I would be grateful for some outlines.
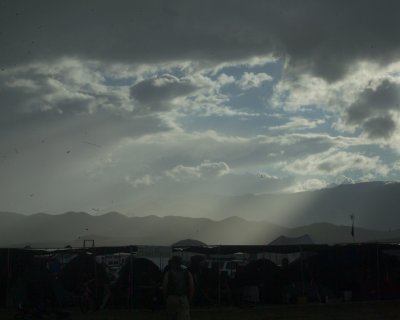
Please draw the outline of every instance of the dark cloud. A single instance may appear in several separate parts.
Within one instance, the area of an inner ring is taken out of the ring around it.
[[[52,101],[52,98],[47,99],[46,94],[39,90],[37,92],[16,88],[4,88],[0,96],[0,102],[2,106],[0,113],[2,115],[0,122],[6,122],[15,117],[22,118],[30,117],[34,114],[39,113],[51,113],[55,115],[60,114],[71,114],[88,113],[89,109],[90,97],[78,96],[71,95],[70,97],[66,96],[56,101]]]
[[[368,120],[363,124],[363,128],[367,133],[369,137],[373,139],[376,138],[389,138],[394,132],[396,128],[396,122],[389,116],[383,116],[385,117],[381,117],[373,118]]]
[[[26,68],[18,68],[0,75],[0,135],[0,141],[4,139],[16,138],[19,131],[30,131],[38,134],[37,140],[42,136],[53,135],[56,127],[63,128],[63,134],[74,136],[77,130],[85,126],[87,130],[95,130],[100,140],[116,141],[122,137],[135,137],[147,134],[171,130],[171,125],[156,115],[140,115],[133,112],[133,104],[129,96],[129,87],[116,87],[103,85],[101,73],[91,70],[86,66],[75,61],[61,61],[57,64],[33,65]]]
[[[380,63],[387,63],[398,59],[400,46],[398,39],[400,2],[396,1],[355,0],[351,1],[336,0],[322,1],[317,0],[299,1],[213,1],[120,1],[111,3],[107,1],[67,1],[63,2],[45,1],[36,2],[19,0],[2,2],[0,6],[0,45],[1,49],[0,60],[3,68],[35,60],[45,61],[67,56],[114,62],[147,63],[187,60],[205,61],[217,63],[269,54],[284,58],[289,58],[291,70],[313,73],[330,81],[338,79],[347,72],[354,61],[371,60]]]
[[[172,107],[171,103],[173,99],[191,94],[192,93],[199,89],[193,82],[188,79],[180,79],[174,76],[167,74],[159,77],[142,81],[133,86],[130,91],[131,97],[135,102],[135,112],[144,113],[152,112],[169,111]]]
[[[356,123],[364,120],[375,115],[379,115],[387,112],[394,109],[399,109],[400,95],[400,85],[396,83],[390,82],[389,80],[385,80],[375,88],[368,88],[363,91],[357,101],[350,106],[348,110],[348,121]]]
[[[76,114],[89,113],[92,109],[100,107],[105,104],[113,104],[117,110],[123,102],[118,100],[118,95],[110,92],[108,95],[103,92],[97,92],[94,90],[83,89],[88,84],[84,82],[79,83],[75,83],[63,75],[67,68],[55,74],[44,68],[27,68],[23,71],[19,70],[2,75],[0,75],[0,85],[1,89],[0,98],[0,113],[2,116],[0,122],[4,122],[9,121],[16,117],[24,118],[29,117],[37,113],[66,114]]]
[[[346,121],[350,124],[360,125],[370,138],[387,138],[391,136],[396,127],[396,123],[392,116],[391,111],[396,110],[400,110],[400,85],[389,81],[390,80],[384,80],[375,88],[368,88],[363,91],[358,98],[347,110],[347,116]]]

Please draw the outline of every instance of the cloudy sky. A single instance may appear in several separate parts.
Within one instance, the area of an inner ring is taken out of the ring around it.
[[[199,194],[231,195],[294,192],[318,189],[340,183],[380,180],[398,181],[400,177],[400,1],[320,1],[206,1],[25,1],[0,1],[0,209],[27,213],[40,212],[59,213],[71,210],[103,212],[117,210],[129,214],[133,203],[144,199]]]

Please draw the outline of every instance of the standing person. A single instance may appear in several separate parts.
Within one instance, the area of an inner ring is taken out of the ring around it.
[[[163,281],[163,289],[166,302],[167,312],[169,320],[190,320],[190,307],[189,303],[192,298],[194,291],[194,284],[192,274],[182,264],[182,259],[178,256],[173,256],[170,261],[169,268],[165,273]]]

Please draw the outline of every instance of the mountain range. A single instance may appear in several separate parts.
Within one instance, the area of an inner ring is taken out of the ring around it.
[[[150,215],[166,216],[171,215],[197,217],[204,217],[216,220],[221,220],[233,216],[237,216],[249,220],[261,221],[266,220],[275,224],[292,227],[324,222],[340,225],[347,225],[351,222],[349,217],[351,214],[355,215],[355,224],[360,227],[370,229],[387,230],[400,228],[400,183],[394,182],[383,182],[377,181],[351,184],[344,184],[319,190],[284,194],[248,194],[233,196],[212,195],[204,194],[189,195],[185,194],[180,197],[172,197],[140,199],[131,207],[127,215],[143,216]]]
[[[185,210],[192,213],[198,204],[187,199],[179,204],[179,199],[164,203],[163,208],[158,206],[157,201],[153,202],[151,210],[160,215],[128,216],[114,211],[95,216],[84,212],[69,212],[58,215],[39,213],[30,215],[8,212],[0,212],[0,246],[22,247],[28,245],[35,247],[46,247],[81,246],[84,240],[95,240],[97,246],[104,245],[169,245],[183,239],[194,239],[209,244],[267,244],[280,236],[299,237],[308,234],[315,243],[341,243],[352,242],[349,214],[356,213],[355,242],[376,241],[400,241],[400,220],[398,216],[400,209],[400,183],[371,182],[355,184],[342,185],[317,191],[275,195],[245,195],[234,197],[224,197],[223,202],[220,197],[203,195],[201,200],[204,215],[209,216],[214,212],[214,218],[198,218],[185,216]],[[257,220],[246,219],[242,216],[257,217],[261,218]],[[219,212],[212,211],[218,202]],[[148,213],[143,206],[141,214]],[[175,215],[166,215],[172,210]]]
[[[60,215],[53,215],[40,213],[28,216],[10,213],[0,213],[0,247],[19,247],[30,246],[34,248],[52,247],[63,247],[67,245],[74,247],[79,247],[83,245],[84,240],[95,240],[96,246],[137,245],[169,245],[183,239],[193,238],[208,244],[235,244],[256,245],[269,243],[279,236],[298,237],[308,233],[315,243],[338,243],[353,242],[350,226],[339,226],[327,223],[320,223],[294,228],[288,228],[275,225],[265,221],[249,221],[236,217],[232,217],[218,221],[202,218],[193,218],[173,216],[161,217],[154,216],[140,217],[128,217],[118,213],[112,212],[99,216],[95,216],[82,212],[68,212]],[[400,238],[400,230],[386,231],[369,230],[362,228],[355,228],[356,241],[363,242],[390,239],[394,241]],[[10,216],[14,221],[10,223]]]

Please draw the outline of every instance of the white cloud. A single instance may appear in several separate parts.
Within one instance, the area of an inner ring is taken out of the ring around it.
[[[241,89],[246,90],[253,88],[259,88],[266,81],[271,81],[272,77],[269,75],[265,73],[244,72],[240,80],[237,81],[237,84]]]
[[[392,166],[392,169],[396,171],[400,171],[400,161],[396,161]]]
[[[309,110],[317,108],[323,110],[325,114],[329,115],[334,122],[332,126],[335,130],[359,135],[370,142],[389,146],[395,150],[399,151],[400,131],[400,62],[394,62],[385,66],[378,64],[364,61],[352,64],[352,72],[335,82],[330,82],[309,73],[294,76],[289,73],[285,74],[282,80],[275,85],[273,95],[270,103],[273,107],[290,112],[297,112],[305,109]]]
[[[158,178],[153,177],[147,174],[140,178],[134,179],[132,180],[131,176],[127,176],[125,177],[125,181],[130,184],[135,188],[137,188],[140,186],[149,186],[153,185]]]
[[[260,174],[244,173],[237,173],[233,171],[223,163],[202,163],[201,165],[192,167],[179,165],[156,176],[145,175],[146,179],[138,179],[134,180],[129,177],[125,177],[125,181],[137,188],[136,196],[140,196],[142,191],[147,194],[151,193],[153,197],[170,195],[174,196],[188,194],[214,194],[230,196],[234,195],[251,194],[260,194],[280,191],[285,189],[293,183],[293,177],[287,177],[281,178],[263,173],[261,178]]]
[[[328,187],[328,183],[324,180],[318,179],[308,179],[308,180],[301,182],[296,182],[295,184],[284,190],[285,192],[292,193],[310,191],[323,189],[327,187]]]
[[[340,175],[340,176],[336,178],[336,183],[337,185],[342,184],[355,184],[357,181],[354,179],[345,175]]]
[[[258,177],[262,179],[278,179],[278,177],[271,175],[265,172],[259,172],[257,173],[257,177]]]
[[[208,159],[212,162],[227,162],[232,169],[240,168],[244,170],[248,169],[257,170],[259,166],[274,165],[281,161],[290,161],[327,151],[333,148],[345,149],[349,147],[367,144],[362,138],[332,137],[326,134],[304,134],[264,135],[259,135],[254,137],[232,136],[220,134],[214,131],[188,133],[180,132],[164,133],[144,136],[130,141],[126,148],[138,149],[138,153],[145,155],[150,159],[157,159],[159,154],[163,154],[164,159],[173,159],[177,165],[187,162],[196,163],[201,163],[204,159]],[[170,167],[163,170],[170,170]]]
[[[284,74],[282,80],[275,85],[271,104],[277,108],[281,108],[287,111],[297,111],[303,108],[312,106],[317,108],[321,108],[327,111],[342,113],[351,105],[359,100],[361,94],[367,89],[374,90],[385,80],[394,83],[399,83],[400,79],[399,75],[400,67],[400,62],[396,62],[383,66],[375,63],[363,61],[352,64],[352,72],[339,80],[334,82],[329,82],[324,79],[308,73],[293,76],[291,73]]]
[[[229,76],[224,73],[221,73],[218,77],[218,83],[222,86],[223,86],[234,83],[235,82],[235,78],[232,76],[231,75]]]
[[[100,64],[69,59],[63,59],[56,62],[46,64],[42,63],[32,64],[23,68],[9,69],[6,74],[0,76],[0,85],[3,90],[0,100],[3,107],[1,111],[15,116],[40,113],[67,114],[92,114],[98,111],[111,112],[115,114],[133,111],[133,106],[130,100],[128,87],[108,85],[104,84],[106,71]]]
[[[291,117],[289,121],[286,123],[282,125],[275,126],[269,127],[269,130],[303,130],[316,128],[317,126],[325,123],[324,119],[311,120],[301,117]]]
[[[225,194],[226,195],[234,194],[279,192],[288,188],[296,179],[297,174],[290,171],[285,171],[280,164],[283,160],[290,164],[299,159],[322,153],[333,148],[344,149],[364,143],[359,139],[340,137],[335,138],[322,134],[288,134],[277,136],[266,136],[248,137],[223,135],[214,131],[205,132],[171,132],[145,136],[135,139],[126,139],[117,152],[113,153],[113,157],[118,163],[118,168],[107,173],[112,176],[124,171],[133,177],[132,181],[145,175],[150,175],[152,180],[157,182],[148,188],[143,185],[138,185],[137,191],[163,196],[166,192],[171,195],[189,192]],[[332,175],[324,174],[331,180]],[[321,174],[320,180],[325,177]],[[208,163],[203,159],[209,159]],[[311,172],[310,176],[315,177]]]
[[[203,71],[199,71],[194,73],[189,73],[185,76],[179,78],[170,74],[166,74],[141,81],[131,87],[131,97],[135,106],[135,111],[140,114],[163,113],[169,113],[170,117],[178,118],[183,115],[191,115],[208,117],[211,116],[255,116],[255,114],[234,109],[229,106],[230,99],[229,96],[220,92],[222,87],[235,81],[233,76],[228,76],[223,73],[214,81]]]
[[[353,103],[361,92],[370,84],[372,79],[380,78],[386,74],[388,70],[382,70],[382,67],[376,64],[364,62],[354,64],[352,72],[342,79],[332,83],[322,78],[309,73],[305,73],[293,76],[292,74],[284,74],[282,80],[275,85],[271,104],[277,108],[281,108],[287,111],[297,111],[311,106],[333,112],[342,112],[345,107]]]
[[[307,156],[307,157],[296,160],[290,163],[283,163],[281,164],[284,170],[300,175],[318,175],[333,176],[347,172],[355,171],[368,172],[375,172],[383,176],[387,175],[389,170],[387,166],[383,164],[379,157],[368,157],[358,153],[354,153],[332,149],[325,152]]]
[[[229,173],[230,169],[228,165],[224,162],[212,163],[214,162],[204,161],[200,165],[192,167],[188,166],[179,165],[170,170],[166,171],[165,175],[170,178],[177,181],[185,181],[193,179],[206,179],[220,177]]]

